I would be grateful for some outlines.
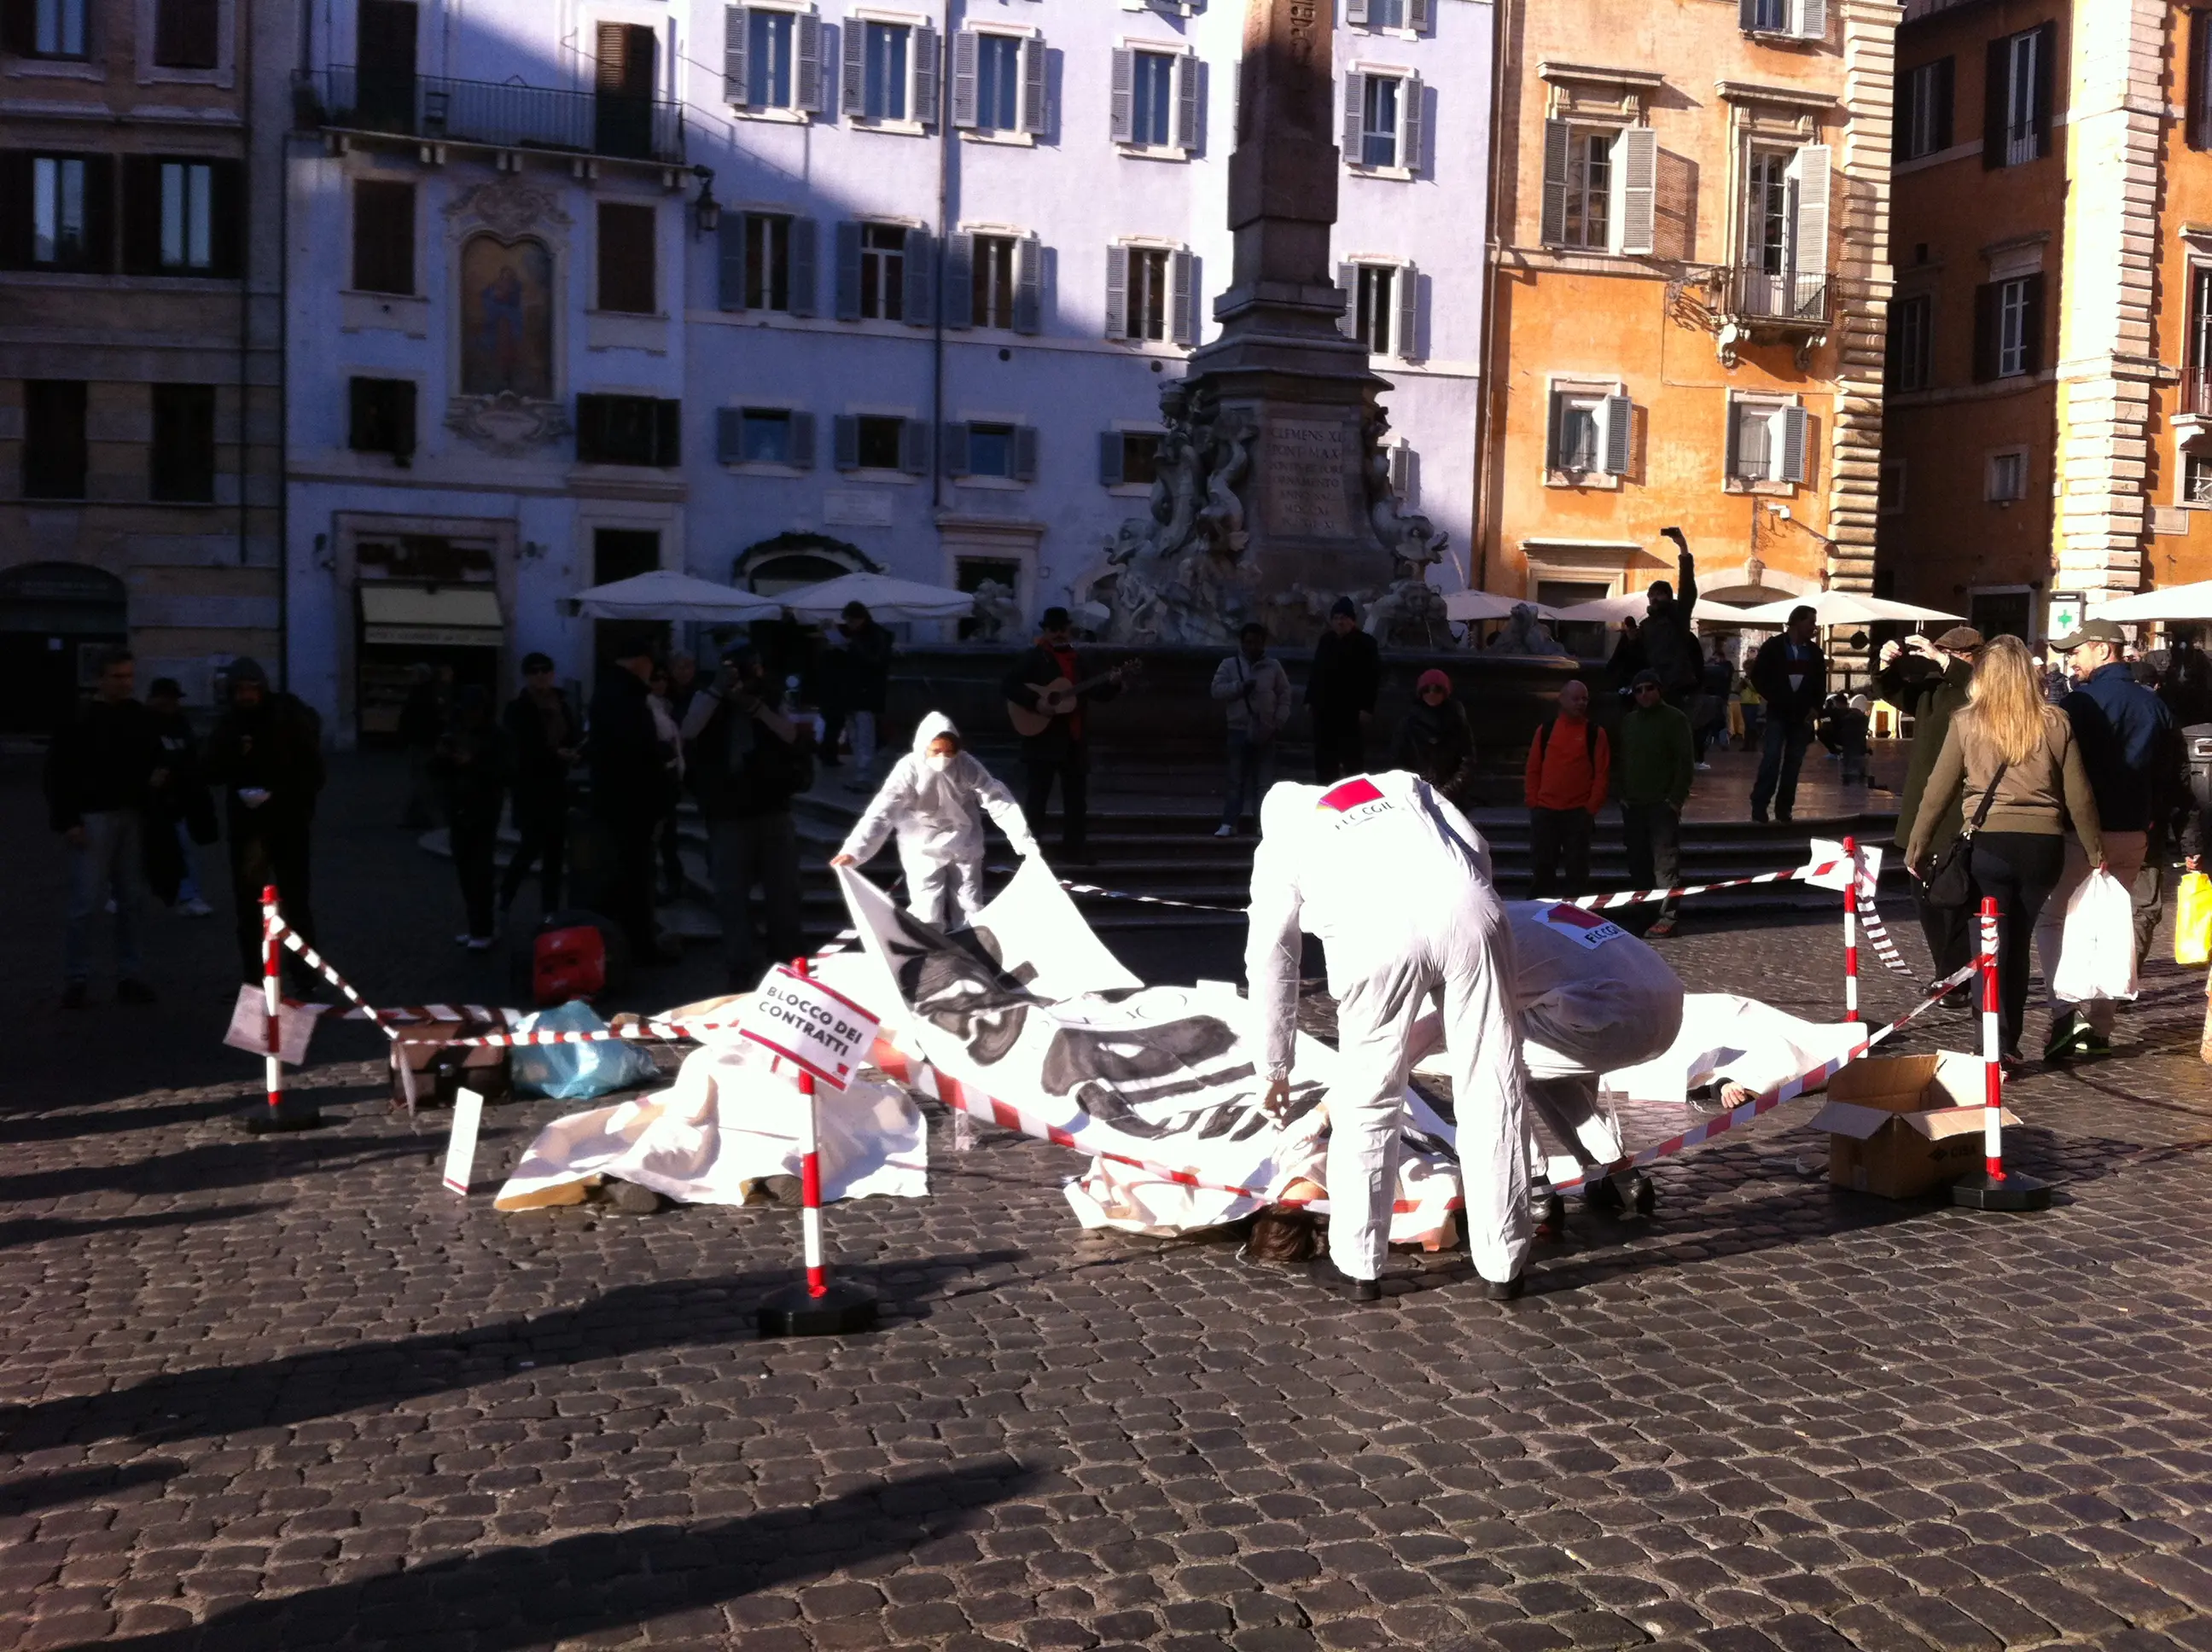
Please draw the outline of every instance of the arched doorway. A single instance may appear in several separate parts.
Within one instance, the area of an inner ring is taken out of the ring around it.
[[[882,573],[883,568],[858,547],[822,534],[793,531],[758,542],[738,553],[733,566],[733,585],[769,597],[854,572]],[[761,650],[772,677],[799,676],[810,697],[817,695],[816,674],[821,635],[816,628],[787,618],[755,623],[747,629],[751,643]]]
[[[36,562],[0,570],[0,732],[50,735],[73,714],[82,693],[97,679],[97,660],[102,650],[127,641],[127,592],[123,580],[100,568],[75,562]]]

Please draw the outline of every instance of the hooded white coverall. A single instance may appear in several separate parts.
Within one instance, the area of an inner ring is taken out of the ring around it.
[[[976,757],[962,750],[941,770],[932,762],[929,744],[941,735],[959,735],[956,726],[942,714],[933,713],[921,720],[910,753],[898,759],[839,851],[865,864],[895,835],[913,915],[933,926],[966,929],[982,904],[983,834],[979,810],[987,810],[1018,854],[1026,858],[1039,852],[1018,802]]]
[[[1261,838],[1254,866],[1246,966],[1265,1079],[1288,1078],[1292,1065],[1302,930],[1322,939],[1338,1014],[1340,1066],[1327,1100],[1331,1126],[1328,1157],[1330,1258],[1348,1277],[1379,1278],[1397,1185],[1401,1114],[1413,1026],[1432,990],[1441,988],[1457,1097],[1457,1133],[1471,1255],[1485,1278],[1503,1284],[1522,1273],[1529,1246],[1522,1039],[1513,1002],[1514,942],[1504,909],[1487,882],[1488,850],[1462,815],[1417,776],[1394,773],[1347,778],[1327,787],[1285,782],[1271,789],[1261,806]]]

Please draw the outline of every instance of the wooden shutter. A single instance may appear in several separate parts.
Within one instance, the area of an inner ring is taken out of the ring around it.
[[[1423,359],[1419,343],[1419,276],[1416,266],[1407,263],[1395,272],[1395,354],[1403,361],[1413,361]]]
[[[410,183],[361,179],[354,183],[354,214],[353,285],[359,291],[411,295],[415,292],[415,186]]]
[[[1424,161],[1423,140],[1425,127],[1424,85],[1419,76],[1408,75],[1401,82],[1400,126],[1398,145],[1398,165],[1411,172],[1419,173]]]
[[[940,452],[943,456],[944,474],[954,477],[963,477],[970,474],[969,428],[967,423],[961,422],[947,422],[940,426]]]
[[[0,151],[0,268],[21,269],[30,266],[33,231],[33,156],[28,151]]]
[[[1831,150],[1826,144],[1813,144],[1802,147],[1790,161],[1785,174],[1796,185],[1788,264],[1793,276],[1826,278],[1830,249]],[[1788,313],[1797,314],[1802,297],[1793,280]]]
[[[974,31],[963,28],[953,35],[951,124],[957,130],[973,130],[977,125],[979,37]]]
[[[205,385],[158,383],[152,385],[153,440],[149,451],[149,494],[155,500],[181,502],[212,502],[215,496],[215,387]]]
[[[748,64],[749,24],[746,7],[741,4],[726,6],[723,56],[724,93],[726,101],[740,109],[748,106]],[[726,214],[723,222],[728,223],[730,216]]]
[[[927,474],[929,467],[929,426],[926,421],[910,418],[902,421],[900,434],[900,467],[902,472],[913,475]]]
[[[658,399],[652,402],[653,446],[653,463],[659,468],[676,468],[681,465],[681,401],[675,399]]]
[[[1364,104],[1365,76],[1348,70],[1345,76],[1341,139],[1344,165],[1356,167],[1364,163]]]
[[[717,234],[718,307],[725,311],[743,311],[745,307],[745,264],[746,214],[725,209],[720,216]]]
[[[1201,61],[1194,53],[1186,52],[1176,58],[1173,70],[1176,113],[1173,137],[1175,146],[1191,155],[1195,153],[1199,145],[1202,110],[1200,98],[1202,75]]]
[[[417,6],[410,0],[360,0],[356,20],[356,66],[366,74],[413,76],[416,64]]]
[[[915,27],[911,41],[914,58],[915,107],[910,113],[925,127],[934,128],[939,121],[939,38],[935,29],[926,23]]]
[[[122,268],[126,274],[161,275],[162,211],[161,181],[162,161],[157,156],[131,155],[121,157],[121,239]]]
[[[840,221],[835,225],[836,263],[835,317],[841,321],[858,321],[861,316],[860,297],[862,281],[862,227],[854,221]]]
[[[835,468],[842,471],[854,471],[859,467],[859,420],[855,415],[833,415],[833,461]]]
[[[599,273],[598,307],[603,311],[652,315],[658,312],[654,241],[655,209],[629,203],[601,202],[598,210]]]
[[[1800,38],[1814,41],[1825,40],[1826,34],[1826,0],[1796,0],[1796,34]]]
[[[1100,432],[1098,445],[1098,481],[1102,486],[1110,487],[1121,485],[1124,479],[1125,444],[1122,433],[1117,430]]]
[[[244,273],[246,264],[247,203],[243,162],[234,160],[217,160],[210,162],[210,275],[223,278],[236,278]]]
[[[955,233],[946,238],[944,274],[944,325],[951,329],[964,330],[974,325],[974,291],[975,236],[966,233]]]
[[[811,411],[796,410],[791,413],[788,462],[795,468],[811,471],[816,465],[816,417]]]
[[[1982,161],[1984,170],[1998,169],[2005,164],[2008,108],[2008,40],[2002,38],[1988,42],[1985,50],[1985,70]]]
[[[1933,136],[1935,152],[1948,149],[1954,143],[1954,119],[1956,58],[1947,56],[1937,63],[1934,88],[1936,102]]]
[[[154,61],[158,66],[192,70],[215,70],[219,64],[219,0],[159,0],[155,20]]]
[[[1133,104],[1134,51],[1117,48],[1112,53],[1109,106],[1111,142],[1125,144],[1133,142]]]
[[[1400,440],[1391,445],[1388,452],[1388,469],[1389,481],[1393,495],[1401,505],[1409,507],[1414,507],[1418,471],[1417,457],[1409,443]]]
[[[1549,393],[1545,448],[1547,470],[1556,471],[1566,469],[1563,450],[1565,398],[1555,390]]]
[[[1127,246],[1116,245],[1107,248],[1107,267],[1104,335],[1109,340],[1127,338],[1127,300],[1130,250]]]
[[[2023,368],[2029,376],[2040,373],[2044,364],[2045,277],[2042,272],[2039,272],[2025,277],[2022,319]]]
[[[743,409],[725,407],[716,410],[716,459],[718,464],[731,465],[742,462]]]
[[[1024,236],[1015,242],[1013,252],[1015,268],[1014,329],[1018,333],[1035,335],[1042,331],[1042,243],[1035,236]]]
[[[36,0],[0,0],[0,51],[28,56],[35,51]]]
[[[1349,262],[1339,262],[1335,267],[1335,284],[1344,298],[1344,306],[1340,319],[1340,331],[1348,337],[1357,337],[1358,330],[1358,266]]]
[[[1407,27],[1414,33],[1427,33],[1431,27],[1431,0],[1407,0],[1405,13]]]
[[[1727,406],[1724,442],[1724,477],[1729,480],[1739,478],[1741,453],[1741,429],[1746,407],[1731,398]]]
[[[1033,482],[1036,477],[1039,463],[1040,434],[1037,428],[1024,424],[1014,427],[1012,446],[1013,480],[1024,483]]]
[[[2000,283],[1990,282],[1978,285],[1975,290],[1972,376],[1976,383],[1992,382],[1997,376],[1999,334],[2001,324]]]
[[[1571,142],[1571,129],[1565,121],[1549,119],[1545,123],[1543,185],[1540,239],[1544,245],[1558,245],[1565,242]]]
[[[817,313],[817,224],[812,218],[795,217],[789,220],[789,313],[795,317],[813,317]]]
[[[934,257],[932,235],[927,230],[910,228],[906,233],[903,252],[903,305],[906,321],[915,326],[929,326],[933,322]]]
[[[1747,32],[1755,31],[1759,26],[1759,0],[1739,0],[1739,26],[1741,30]]]
[[[85,248],[82,260],[73,267],[87,271],[107,273],[116,267],[115,197],[115,172],[113,157],[106,155],[84,155],[84,205]]]
[[[1174,343],[1186,346],[1194,345],[1198,329],[1194,258],[1189,252],[1177,249],[1171,256],[1171,336]]]
[[[1344,0],[1344,21],[1349,25],[1365,25],[1369,21],[1369,8],[1368,0]]]
[[[1625,129],[1617,143],[1621,183],[1620,250],[1624,254],[1649,255],[1654,251],[1656,234],[1656,132],[1647,126]]]
[[[1808,420],[1806,410],[1797,405],[1782,410],[1782,444],[1781,481],[1803,484],[1808,478]]]
[[[812,12],[799,14],[794,21],[796,70],[795,106],[801,111],[819,114],[825,112],[820,17]]]
[[[1921,88],[1918,70],[1903,70],[1896,75],[1893,119],[1891,160],[1893,166],[1911,158],[1911,133],[1916,124],[1915,112],[1921,100]]]
[[[654,94],[657,40],[651,27],[641,25],[601,22],[597,28],[596,88],[603,94],[648,100]]]
[[[2051,137],[2053,119],[2054,57],[2056,51],[2056,23],[2045,21],[2033,32],[2034,44],[2033,127],[2036,143],[2036,158],[2045,158],[2053,153]]]
[[[848,117],[864,118],[866,114],[866,22],[860,18],[848,18],[842,27],[841,110]]]
[[[1616,394],[1607,398],[1604,405],[1604,464],[1607,475],[1625,478],[1630,468],[1633,419],[1632,403],[1627,395]]]
[[[1047,57],[1045,43],[1041,38],[1030,37],[1021,40],[1019,50],[1022,84],[1019,115],[1020,129],[1025,133],[1042,136],[1047,131]]]

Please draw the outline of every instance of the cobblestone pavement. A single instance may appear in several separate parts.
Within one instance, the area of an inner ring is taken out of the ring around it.
[[[2212,1646],[2212,1087],[2195,1054],[2203,977],[2154,970],[2118,1060],[2021,1083],[2014,1149],[2062,1188],[2049,1214],[2003,1218],[1831,1193],[1801,1103],[1662,1169],[1652,1220],[1573,1221],[1520,1304],[1489,1304],[1458,1265],[1413,1262],[1374,1309],[1238,1266],[1231,1242],[1082,1236],[1057,1195],[1066,1155],[1003,1135],[936,1166],[933,1198],[834,1207],[833,1248],[883,1297],[884,1328],[850,1341],[757,1341],[751,1309],[793,1273],[794,1220],[778,1208],[493,1214],[488,1188],[556,1103],[495,1112],[466,1203],[438,1186],[437,1139],[382,1104],[364,1029],[330,1028],[304,1080],[337,1123],[317,1134],[248,1141],[223,1118],[255,1092],[255,1062],[216,1045],[232,968],[218,925],[156,920],[155,1011],[54,1008],[58,870],[17,773],[0,776],[0,823],[14,843],[0,975],[15,1029],[0,1127],[0,1648],[689,1647],[986,1649],[1606,1648],[1653,1643],[1729,1652]],[[325,940],[371,987],[495,992],[453,954],[447,876],[381,823],[370,770],[345,770],[325,816]],[[1688,979],[1828,1014],[1837,1005],[1835,926],[1800,922],[1701,934],[1693,920],[1669,951]],[[1233,969],[1218,938],[1175,944],[1138,967],[1184,978]],[[1910,987],[1879,973],[1867,985],[1876,1016],[1903,1005]]]

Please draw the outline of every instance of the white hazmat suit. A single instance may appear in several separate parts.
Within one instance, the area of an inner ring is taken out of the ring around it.
[[[958,737],[957,728],[942,714],[933,713],[921,720],[910,753],[898,759],[839,851],[865,864],[895,835],[908,892],[908,909],[927,925],[954,929],[969,927],[983,904],[982,878],[984,844],[981,812],[987,810],[1018,854],[1027,859],[1039,851],[1022,810],[1007,787],[991,775],[981,762],[963,750],[942,761],[929,751],[930,744],[941,736]]]
[[[1415,775],[1392,773],[1348,778],[1328,787],[1279,783],[1265,798],[1252,885],[1246,968],[1266,1079],[1287,1078],[1292,1065],[1302,931],[1322,938],[1338,1011],[1340,1075],[1327,1100],[1331,1125],[1326,1181],[1330,1200],[1329,1253],[1339,1270],[1355,1279],[1379,1278],[1396,1189],[1401,1105],[1415,1024],[1431,992],[1441,988],[1458,1104],[1457,1133],[1471,1257],[1485,1278],[1501,1285],[1520,1276],[1529,1248],[1525,1079],[1513,993],[1513,936],[1503,906],[1488,884],[1488,851],[1465,817]]]

